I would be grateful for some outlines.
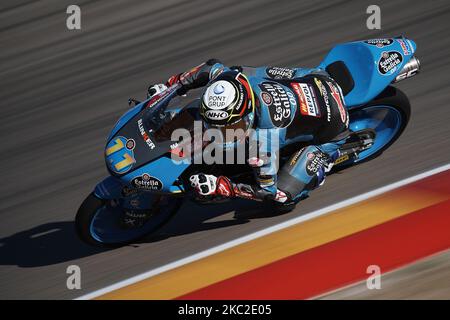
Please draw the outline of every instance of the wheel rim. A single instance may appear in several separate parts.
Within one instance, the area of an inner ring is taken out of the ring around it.
[[[151,216],[147,222],[140,227],[126,229],[121,226],[120,222],[123,215],[123,210],[119,205],[113,206],[106,204],[104,205],[95,212],[90,224],[90,234],[96,241],[107,244],[119,243],[132,241],[152,232],[167,220],[171,216],[173,211],[179,203],[172,199],[171,201],[167,201],[167,205],[162,206],[159,212]]]
[[[381,105],[379,106],[371,106],[356,111],[351,114],[350,130],[355,131],[372,128],[376,133],[376,137],[372,146],[372,147],[360,153],[358,158],[355,162],[361,161],[375,154],[391,142],[398,134],[402,126],[402,116],[399,110],[393,107]]]

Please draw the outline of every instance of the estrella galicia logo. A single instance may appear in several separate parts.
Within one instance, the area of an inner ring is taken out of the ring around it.
[[[393,39],[372,39],[364,41],[367,44],[375,46],[379,48],[383,48],[383,47],[391,45],[394,42]]]
[[[136,162],[134,155],[134,149],[136,145],[135,141],[132,139],[128,139],[122,136],[119,136],[114,138],[107,144],[105,152],[106,161],[108,166],[110,170],[118,174],[123,174],[129,171]]]
[[[281,85],[277,83],[273,82],[264,82],[259,85],[262,91],[260,96],[263,101],[267,104],[271,120],[274,126],[281,128],[287,127],[291,123],[293,119],[291,105],[295,111],[297,103],[293,93],[287,90]]]
[[[327,162],[326,155],[320,152],[315,151],[313,152],[308,152],[307,154],[306,171],[309,176],[313,176],[317,174],[320,168],[322,168]]]
[[[378,63],[378,71],[383,75],[391,75],[396,71],[398,67],[403,61],[403,57],[399,52],[395,51],[387,51],[383,52]]]
[[[266,70],[266,74],[267,74],[269,78],[276,79],[293,79],[296,71],[294,69],[283,67],[268,67]]]
[[[131,183],[134,187],[140,189],[150,191],[159,191],[163,188],[163,184],[160,180],[155,177],[153,177],[146,173],[145,173],[140,176],[134,178]]]

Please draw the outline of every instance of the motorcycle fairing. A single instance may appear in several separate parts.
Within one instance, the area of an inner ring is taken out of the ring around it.
[[[354,87],[345,97],[347,107],[350,108],[364,104],[370,101],[381,93],[388,85],[394,81],[396,77],[403,67],[413,56],[416,50],[416,45],[413,41],[403,37],[387,39],[376,39],[346,43],[335,46],[323,61],[318,67],[324,69],[331,64],[337,61],[343,61],[348,69],[354,80]],[[399,54],[401,62],[384,74],[379,71],[379,65],[382,60],[386,61],[394,51]],[[377,45],[377,40],[389,40],[384,42],[380,41]]]

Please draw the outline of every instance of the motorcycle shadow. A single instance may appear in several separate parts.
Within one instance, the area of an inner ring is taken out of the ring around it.
[[[59,221],[40,225],[24,231],[19,232],[7,237],[0,239],[0,265],[14,265],[25,268],[41,267],[71,261],[104,252],[113,249],[93,247],[83,243],[75,233],[73,221]],[[136,244],[162,241],[169,238],[203,231],[234,226],[247,223],[254,219],[280,215],[272,211],[270,207],[253,201],[239,200],[234,200],[225,203],[206,205],[200,205],[187,200],[175,218],[159,231],[140,240]]]
[[[172,237],[210,230],[230,227],[248,223],[254,219],[268,218],[282,215],[283,213],[277,212],[274,208],[267,204],[248,200],[239,199],[229,201],[224,203],[214,204],[205,204],[201,205],[191,201],[186,201],[174,219],[172,220],[157,233],[148,236],[141,240],[140,243],[156,242],[164,240]]]
[[[78,238],[75,232],[73,221],[62,221],[43,224],[28,230],[22,231],[5,238],[0,239],[0,265],[15,265],[19,267],[28,268],[44,266],[61,263],[85,257],[109,250],[108,249],[92,247],[85,244]]]

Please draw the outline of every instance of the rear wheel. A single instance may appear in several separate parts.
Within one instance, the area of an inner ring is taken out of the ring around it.
[[[363,106],[351,109],[349,112],[350,118],[350,130],[354,132],[370,129],[375,132],[375,138],[371,147],[359,153],[358,157],[351,161],[345,161],[340,164],[336,165],[336,169],[342,169],[349,166],[371,160],[379,156],[397,140],[403,132],[409,121],[411,110],[409,100],[403,92],[395,87],[389,86],[376,98],[369,103]]]
[[[115,247],[125,245],[136,241],[145,236],[155,232],[165,224],[176,214],[182,203],[183,199],[165,196],[163,205],[159,206],[157,213],[153,207],[148,214],[148,217],[142,225],[138,227],[128,228],[124,227],[124,209],[115,201],[100,199],[91,193],[83,202],[78,211],[75,220],[76,231],[79,237],[85,242],[91,245],[106,247]],[[149,193],[148,197],[155,197],[157,196]],[[162,200],[158,200],[160,204]]]

